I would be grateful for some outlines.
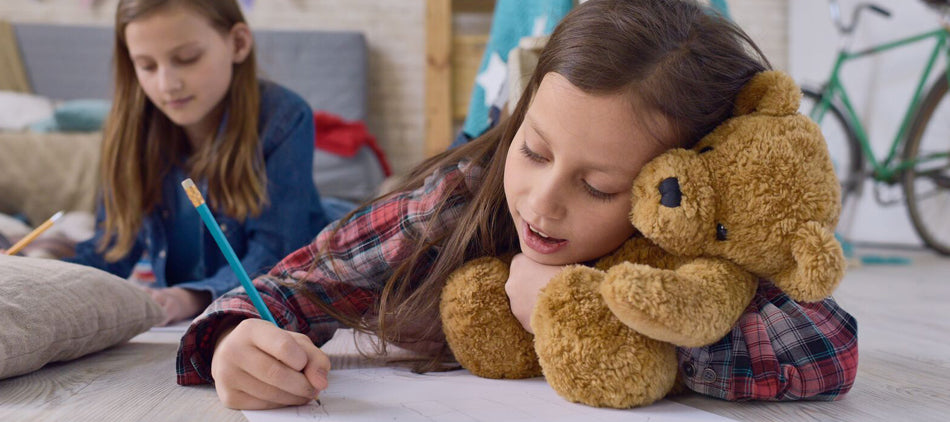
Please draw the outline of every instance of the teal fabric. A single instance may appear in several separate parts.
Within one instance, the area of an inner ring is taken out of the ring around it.
[[[55,110],[53,117],[56,123],[56,129],[60,131],[75,132],[84,132],[97,131],[102,129],[105,120],[108,115],[111,104],[108,100],[88,99],[66,101]]]
[[[731,17],[729,11],[728,5],[726,0],[710,0],[710,6],[717,11],[724,17],[731,20]]]
[[[523,37],[550,34],[563,17],[572,9],[575,0],[497,0],[495,7],[489,37],[489,41],[479,68],[479,77],[491,73],[495,75],[490,83],[484,83],[482,78],[478,79],[473,89],[463,130],[469,137],[474,138],[488,129],[492,122],[489,111],[494,106],[500,109],[507,97],[507,89],[506,85],[507,79],[507,63],[509,53]],[[495,67],[489,68],[493,56],[495,56]],[[486,94],[486,88],[493,91]]]
[[[44,119],[34,123],[29,126],[30,131],[43,133],[54,132],[59,130],[55,118],[51,116],[51,117]]]

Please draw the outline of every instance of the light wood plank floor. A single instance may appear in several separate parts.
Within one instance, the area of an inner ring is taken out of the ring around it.
[[[754,403],[730,403],[693,394],[675,398],[678,402],[737,420],[756,421],[874,421],[878,420],[945,421],[950,413],[950,287],[950,259],[919,251],[857,250],[858,254],[897,255],[912,258],[912,266],[861,266],[850,269],[836,295],[840,304],[857,318],[859,330],[860,365],[856,384],[849,394],[837,402]],[[179,334],[164,332],[150,332],[138,336],[130,342],[71,362],[53,364],[31,374],[0,381],[0,421],[204,420],[245,421],[242,413],[222,407],[211,387],[180,387],[174,383],[174,361]],[[346,343],[352,336],[339,336],[324,348],[332,357],[335,369],[365,365],[366,361],[344,351],[353,348]]]

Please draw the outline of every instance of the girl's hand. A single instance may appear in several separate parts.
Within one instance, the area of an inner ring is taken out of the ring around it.
[[[292,405],[303,405],[314,399],[328,386],[327,375],[330,369],[330,359],[305,335],[280,329],[269,322],[259,319],[246,319],[230,331],[225,332],[218,338],[211,365],[211,372],[219,398],[226,407],[242,410],[268,409]]]
[[[521,323],[525,330],[533,334],[530,324],[530,319],[540,291],[551,279],[556,274],[564,267],[560,266],[551,266],[537,263],[523,254],[518,253],[513,259],[510,266],[509,278],[505,285],[505,289],[508,296],[512,313]]]
[[[210,293],[203,291],[198,291],[176,287],[156,289],[146,287],[145,289],[158,304],[162,307],[165,317],[159,325],[165,325],[182,320],[193,317],[207,307],[210,302]]]

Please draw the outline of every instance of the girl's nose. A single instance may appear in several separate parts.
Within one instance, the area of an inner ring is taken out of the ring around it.
[[[530,200],[530,205],[533,212],[540,218],[556,220],[563,218],[566,213],[566,209],[563,196],[565,190],[555,178],[550,178],[546,180],[541,180],[534,183],[531,189]]]
[[[183,81],[176,71],[169,68],[170,67],[166,67],[161,70],[160,77],[160,87],[163,92],[172,92],[177,91],[183,88]]]

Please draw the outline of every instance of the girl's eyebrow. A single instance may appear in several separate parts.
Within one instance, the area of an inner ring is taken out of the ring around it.
[[[197,41],[189,41],[178,45],[174,47],[169,50],[169,54],[174,54],[183,49],[194,46],[199,46],[201,42]],[[131,55],[130,58],[134,60],[141,58],[150,58],[149,55],[138,54],[136,55]]]
[[[607,174],[611,174],[624,171],[624,167],[611,164],[599,163],[592,163],[590,169]],[[550,145],[550,137],[536,124],[535,120],[530,117],[530,115],[526,114],[525,119],[532,130],[536,132],[541,141],[545,144]]]
[[[550,138],[546,132],[542,129],[539,126],[536,122],[530,115],[526,115],[525,120],[527,120],[529,125],[533,131],[537,133],[537,134],[543,143],[548,144]]]

